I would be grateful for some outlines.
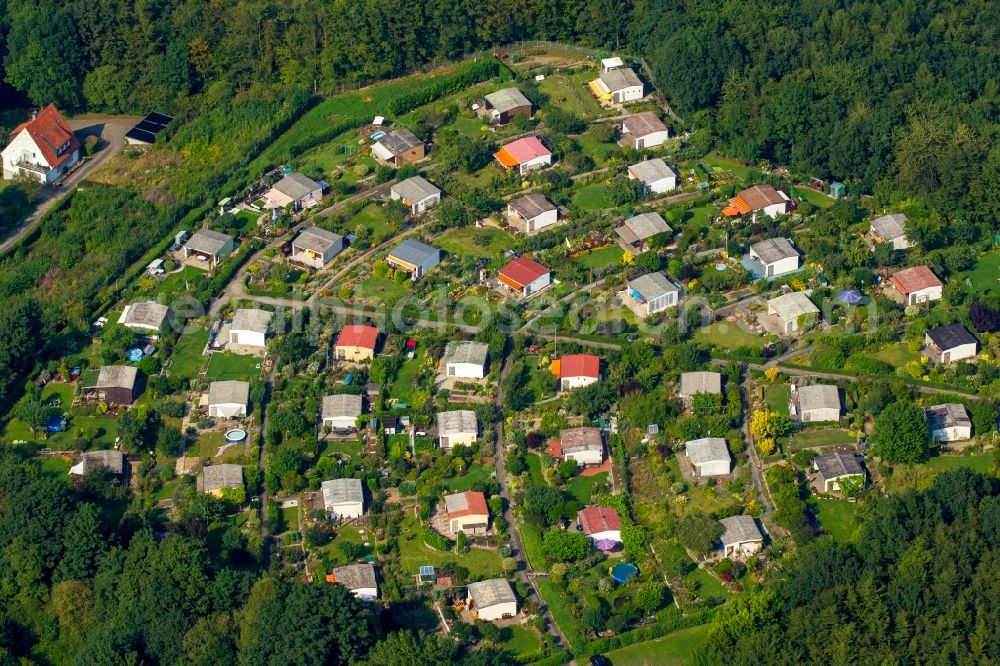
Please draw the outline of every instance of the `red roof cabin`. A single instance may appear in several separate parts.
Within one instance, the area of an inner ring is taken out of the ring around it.
[[[601,379],[600,370],[600,357],[592,354],[571,354],[562,356],[559,362],[559,369],[560,389],[569,390],[593,384]]]
[[[335,357],[339,360],[356,361],[369,360],[373,358],[378,339],[379,332],[376,327],[365,325],[345,325],[339,334],[335,347]]]
[[[517,294],[523,298],[527,298],[537,293],[550,285],[552,281],[550,271],[540,264],[526,257],[520,257],[513,260],[499,270],[498,279],[501,284],[507,287],[509,291]]]
[[[914,305],[935,300],[941,300],[943,293],[943,283],[925,264],[901,270],[890,277],[890,284],[902,297],[906,305]]]

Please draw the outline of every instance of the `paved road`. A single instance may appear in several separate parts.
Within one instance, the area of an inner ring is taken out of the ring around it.
[[[61,185],[44,189],[34,212],[28,216],[16,232],[0,244],[0,255],[4,254],[34,229],[40,219],[62,196],[71,191],[83,180],[93,173],[124,146],[124,134],[142,118],[135,116],[89,116],[69,120],[68,123],[78,136],[93,135],[100,136],[105,145],[89,160],[85,162],[64,180]]]
[[[512,511],[513,503],[511,499],[504,463],[505,455],[504,441],[503,394],[503,384],[510,370],[512,358],[509,341],[505,349],[504,362],[498,379],[494,402],[495,408],[494,431],[496,440],[495,449],[495,464],[496,478],[501,490],[501,495],[506,499],[504,515],[515,557],[519,565],[516,577],[531,586],[539,602],[540,611],[546,619],[549,632],[561,647],[568,649],[569,643],[553,617],[537,587],[533,570],[525,554],[518,523]]]
[[[271,537],[266,521],[266,507],[268,499],[265,483],[266,452],[267,406],[271,399],[274,384],[274,380],[279,364],[279,358],[274,357],[271,369],[265,382],[265,396],[262,404],[253,406],[260,412],[260,432],[258,433],[259,451],[258,461],[260,492],[258,499],[258,506],[262,544],[262,567],[265,571],[269,569],[270,545],[269,541]]]

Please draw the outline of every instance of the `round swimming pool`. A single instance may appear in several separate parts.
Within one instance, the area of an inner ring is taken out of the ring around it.
[[[239,428],[235,428],[225,432],[225,438],[228,443],[234,444],[243,442],[247,437],[247,432],[244,430]]]
[[[627,583],[629,579],[638,573],[638,568],[634,565],[630,563],[621,563],[612,568],[611,575],[613,580],[619,583]]]
[[[142,359],[143,353],[141,349],[137,348],[133,348],[127,351],[127,356],[128,360],[132,362],[137,362]]]

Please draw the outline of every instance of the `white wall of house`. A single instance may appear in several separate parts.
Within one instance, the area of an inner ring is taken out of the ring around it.
[[[752,555],[760,551],[763,546],[763,541],[749,541],[747,542],[738,542],[730,544],[724,544],[724,553],[726,557],[736,556],[737,557],[743,557]]]
[[[620,543],[622,542],[620,530],[606,530],[604,531],[588,535],[588,538],[594,541],[609,540]]]
[[[799,268],[801,256],[787,257],[771,263],[765,263],[752,249],[750,254],[764,266],[765,270],[765,276],[768,277],[778,276],[792,272]]]
[[[840,408],[816,408],[803,411],[801,416],[802,422],[816,422],[837,421],[840,417]]]
[[[674,291],[669,291],[646,303],[646,311],[648,315],[661,311],[678,304],[678,292]]]
[[[558,210],[554,209],[542,213],[534,217],[525,220],[527,232],[532,232],[554,225],[558,222]],[[508,207],[508,216],[515,216],[518,214],[510,207]]]
[[[341,502],[326,507],[327,513],[331,519],[346,518],[358,518],[364,514],[362,502]]]
[[[560,385],[562,390],[570,390],[587,386],[597,382],[598,378],[587,376],[570,376],[570,377],[561,377]]]
[[[763,213],[773,219],[786,213],[788,209],[788,202],[782,202],[780,203],[772,204],[761,209]]]
[[[335,430],[348,430],[357,428],[357,421],[356,417],[346,416],[341,416],[337,417],[329,417],[323,418],[323,425]]]
[[[509,602],[492,605],[486,608],[478,608],[478,613],[479,619],[486,621],[492,621],[499,620],[505,617],[514,617],[517,613],[517,606],[516,602]]]
[[[484,365],[469,363],[448,363],[446,366],[446,373],[448,377],[467,378],[480,379],[485,376]]]
[[[524,162],[519,165],[519,171],[522,175],[535,170],[543,168],[552,164],[552,157],[550,153],[549,155],[542,155],[528,161]]]
[[[378,597],[378,592],[376,587],[364,587],[351,590],[352,594],[357,598],[364,601],[375,601]]]
[[[417,201],[411,202],[410,209],[411,213],[415,215],[423,212],[437,205],[440,201],[441,197],[440,193],[434,193],[436,194],[429,195]],[[390,189],[390,197],[394,200],[402,200],[402,196]]]
[[[575,452],[564,454],[565,459],[574,460],[580,466],[597,466],[603,463],[603,451],[575,451]]]
[[[669,131],[665,130],[664,131],[654,132],[641,137],[629,135],[633,147],[639,150],[661,146],[669,137]]]
[[[728,475],[731,471],[731,461],[728,459],[724,460],[713,460],[696,466],[699,476],[703,477]]]
[[[266,347],[266,333],[244,330],[230,329],[230,343],[246,346]]]
[[[972,435],[972,430],[971,426],[953,426],[944,428],[932,430],[931,434],[933,439],[940,442],[962,441],[971,439]]]
[[[47,166],[40,150],[26,130],[21,130],[2,152],[3,172],[4,179],[12,179],[20,174],[24,174],[45,184],[50,184],[54,182],[71,166],[79,160],[79,150],[75,151],[72,157],[57,168],[51,169],[46,173],[21,168],[17,166],[17,162],[24,161],[42,166]]]
[[[644,89],[643,85],[639,85],[635,86],[631,86],[617,90],[612,91],[612,101],[617,103],[641,100],[644,96]]]
[[[208,416],[218,418],[234,418],[247,415],[247,405],[238,403],[220,403],[218,404],[210,404],[208,408]]]
[[[457,445],[462,445],[469,446],[476,442],[477,438],[477,433],[473,432],[464,432],[460,433],[453,433],[446,435],[439,436],[439,444],[442,449],[449,450]]]
[[[550,285],[551,283],[551,273],[546,273],[530,283],[522,290],[522,294],[526,297],[531,295]]]
[[[932,286],[915,291],[907,294],[907,304],[909,305],[922,303],[935,300],[940,300],[942,297],[943,286]]]
[[[470,515],[453,518],[450,519],[450,528],[453,533],[461,531],[467,534],[484,534],[488,531],[489,515]]]
[[[977,350],[977,345],[975,342],[957,346],[946,350],[944,349],[941,350],[941,363],[947,363],[954,362],[960,360],[975,357]],[[925,335],[925,345],[934,345],[929,335]]]

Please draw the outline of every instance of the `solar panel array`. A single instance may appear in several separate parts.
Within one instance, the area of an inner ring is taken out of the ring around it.
[[[125,134],[126,138],[139,142],[151,144],[155,142],[156,136],[159,132],[164,130],[167,124],[173,120],[173,117],[157,112],[152,112]]]

